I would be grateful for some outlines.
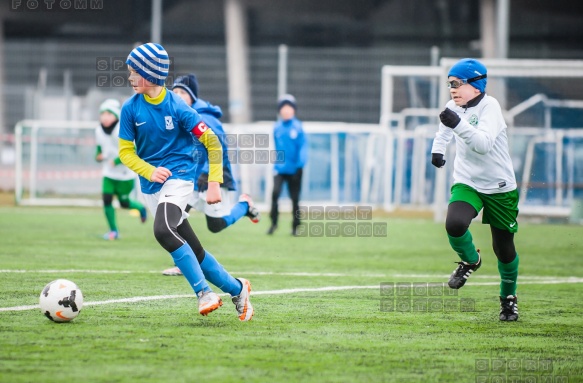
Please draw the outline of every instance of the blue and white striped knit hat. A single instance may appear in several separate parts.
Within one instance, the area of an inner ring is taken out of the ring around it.
[[[145,79],[159,86],[163,86],[168,75],[170,63],[169,57],[166,51],[161,45],[153,43],[147,43],[134,48],[127,57],[126,63],[137,72]]]

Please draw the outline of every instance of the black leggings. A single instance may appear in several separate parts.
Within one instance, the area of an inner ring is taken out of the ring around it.
[[[278,202],[282,189],[283,183],[287,183],[288,189],[292,203],[292,210],[293,218],[292,227],[296,227],[300,225],[300,216],[299,201],[301,189],[302,177],[303,170],[299,168],[295,174],[289,175],[278,174],[274,176],[274,180],[271,205],[270,217],[273,225],[277,225],[279,215]]]
[[[456,201],[449,204],[445,226],[448,234],[453,237],[461,237],[468,229],[472,219],[476,217],[478,213],[473,206],[466,202],[460,201]],[[510,263],[516,258],[516,252],[514,242],[514,234],[502,229],[490,225],[492,237],[492,247],[497,258],[503,263]]]
[[[102,195],[104,206],[111,206],[113,201],[113,194],[107,194],[105,193]],[[118,200],[120,204],[121,207],[127,209],[130,205],[129,198],[120,198],[118,194]]]
[[[220,232],[227,227],[228,227],[227,222],[221,217],[213,217],[206,215],[205,214],[207,224],[207,228],[213,233],[217,233]],[[188,212],[192,209],[193,206],[189,205],[187,205],[185,210]]]
[[[205,251],[189,223],[186,219],[178,226],[182,213],[180,208],[176,205],[169,203],[162,203],[158,205],[153,226],[155,238],[165,250],[171,253],[178,249],[186,243],[188,243],[194,252],[199,263],[203,262],[205,255]]]

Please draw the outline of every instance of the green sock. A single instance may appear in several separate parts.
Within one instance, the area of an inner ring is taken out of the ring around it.
[[[500,288],[500,297],[506,297],[510,295],[516,296],[517,279],[518,275],[519,258],[517,253],[515,258],[512,262],[505,264],[499,261],[498,262],[498,268],[501,279]]]
[[[104,209],[105,215],[109,226],[111,231],[117,231],[117,228],[115,215],[115,211],[113,206],[105,206]]]
[[[144,208],[144,205],[141,203],[137,201],[130,199],[129,200],[129,209],[135,209],[140,210]]]
[[[458,254],[462,261],[472,264],[478,262],[479,256],[473,243],[473,239],[471,234],[468,229],[461,237],[453,237],[448,234],[449,241],[452,248]]]

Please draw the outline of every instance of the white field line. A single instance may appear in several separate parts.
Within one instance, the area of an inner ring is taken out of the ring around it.
[[[301,288],[274,290],[254,291],[250,295],[280,295],[310,292],[324,292],[350,290],[367,289],[380,289],[380,285],[367,285],[363,286],[331,286],[315,288]],[[136,297],[89,302],[84,302],[83,307],[120,303],[129,303],[167,299],[190,298],[195,298],[192,294],[186,295],[170,295],[148,296]],[[521,285],[530,284],[534,285],[555,284],[574,284],[583,283],[583,278],[570,277],[570,278],[562,280],[525,281],[520,283]],[[0,308],[0,312],[21,311],[39,309],[39,305],[29,305],[27,306],[19,306]],[[480,282],[474,283],[468,282],[468,286],[498,286],[500,282]],[[441,286],[444,284],[438,283],[429,283],[428,286]],[[228,294],[221,294],[220,295],[225,296]]]
[[[32,273],[55,274],[78,273],[101,274],[142,274],[146,273],[161,274],[161,270],[155,271],[139,271],[117,270],[90,270],[76,269],[56,270],[52,269],[38,270],[6,269],[0,269],[0,273]],[[356,274],[336,273],[321,273],[299,272],[272,272],[250,271],[244,272],[231,272],[231,274],[242,275],[268,275],[291,276],[320,277],[339,277],[354,276]],[[373,277],[385,277],[385,274],[375,273],[377,274],[359,274],[355,276]]]
[[[420,278],[424,279],[435,278],[449,278],[450,274],[402,274],[398,273],[394,274],[370,273],[327,273],[305,272],[273,272],[251,271],[245,271],[241,272],[230,272],[234,275],[283,276],[314,277],[343,277],[396,278]],[[153,274],[161,274],[161,271],[140,271],[118,270],[101,270],[79,269],[65,269],[61,270],[55,269],[31,270],[17,269],[0,269],[0,274],[5,273],[28,273],[51,274],[62,274],[77,273],[81,274],[85,273],[90,274],[142,274],[146,273]],[[567,277],[549,276],[531,276],[519,275],[519,281],[532,280],[568,280],[571,278],[579,278],[572,276]],[[472,279],[491,279],[498,280],[500,275],[478,275],[472,275]]]

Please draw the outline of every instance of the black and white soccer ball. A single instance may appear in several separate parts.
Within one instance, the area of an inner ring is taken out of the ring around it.
[[[49,320],[56,322],[69,322],[79,315],[83,305],[83,296],[81,291],[75,283],[69,280],[63,279],[57,279],[47,284],[41,292],[39,302],[41,311]]]

